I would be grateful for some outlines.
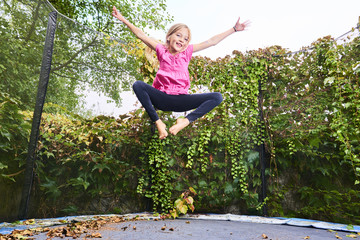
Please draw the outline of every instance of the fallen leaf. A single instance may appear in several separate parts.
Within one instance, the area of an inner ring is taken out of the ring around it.
[[[99,233],[91,233],[93,234],[89,234],[84,237],[86,238],[102,238],[102,235]]]
[[[190,221],[187,221],[184,223],[189,224],[190,224]]]
[[[306,236],[306,237],[303,238],[305,239],[310,239],[310,236]]]
[[[136,230],[136,226],[133,226],[133,230]]]
[[[164,226],[160,229],[164,231],[166,228],[166,226]]]
[[[35,224],[35,219],[27,219],[29,220],[25,220],[23,223],[23,224],[28,225]]]
[[[268,239],[268,236],[266,234],[262,234],[262,238],[264,239]]]
[[[354,234],[348,234],[350,235],[346,235],[346,237],[352,238],[356,238],[358,237]]]
[[[169,228],[169,231],[174,231],[174,228]]]
[[[22,235],[33,236],[33,232],[30,230],[25,230],[22,232],[24,234]]]
[[[120,228],[124,231],[129,227],[126,226],[124,227]]]
[[[343,239],[343,238],[337,235],[335,237],[338,239]]]

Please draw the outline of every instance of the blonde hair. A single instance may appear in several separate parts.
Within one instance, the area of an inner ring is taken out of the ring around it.
[[[169,37],[173,34],[179,30],[183,28],[186,28],[188,31],[189,35],[188,38],[189,36],[189,41],[187,42],[190,42],[191,38],[191,32],[188,26],[182,23],[178,23],[171,26],[166,35],[166,44],[168,44],[168,39],[167,41],[168,37]]]

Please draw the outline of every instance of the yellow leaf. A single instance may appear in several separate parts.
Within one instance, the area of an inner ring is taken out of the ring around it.
[[[175,219],[177,217],[178,217],[177,211],[175,210],[170,210],[170,215]]]
[[[34,233],[30,230],[24,230],[23,233],[23,235],[32,236],[33,234]]]
[[[189,208],[185,205],[182,205],[179,209],[179,210],[182,214],[186,214],[188,209]]]
[[[194,201],[192,197],[190,196],[185,199],[188,204],[193,204]]]
[[[197,194],[194,188],[193,187],[189,187],[190,192],[194,193],[192,194]]]
[[[22,223],[27,225],[34,224],[35,224],[35,219],[30,219],[26,220]]]
[[[348,234],[350,235],[346,235],[346,237],[353,238],[357,238],[357,235],[353,234]]]

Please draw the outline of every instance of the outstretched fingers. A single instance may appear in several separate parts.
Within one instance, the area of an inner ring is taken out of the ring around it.
[[[241,23],[240,21],[240,17],[239,17],[235,25],[236,32],[237,31],[242,31],[249,27],[251,23],[251,21],[249,20],[244,21],[246,22]]]
[[[112,16],[118,19],[123,22],[125,19],[122,15],[117,9],[114,5],[113,7]]]
[[[113,6],[112,16],[116,17],[118,14],[118,12],[115,6]]]

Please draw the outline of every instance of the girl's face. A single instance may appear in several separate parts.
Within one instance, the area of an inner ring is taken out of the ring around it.
[[[186,49],[189,43],[189,32],[187,28],[181,28],[168,37],[167,41],[169,49],[169,52],[174,55],[183,51]]]

